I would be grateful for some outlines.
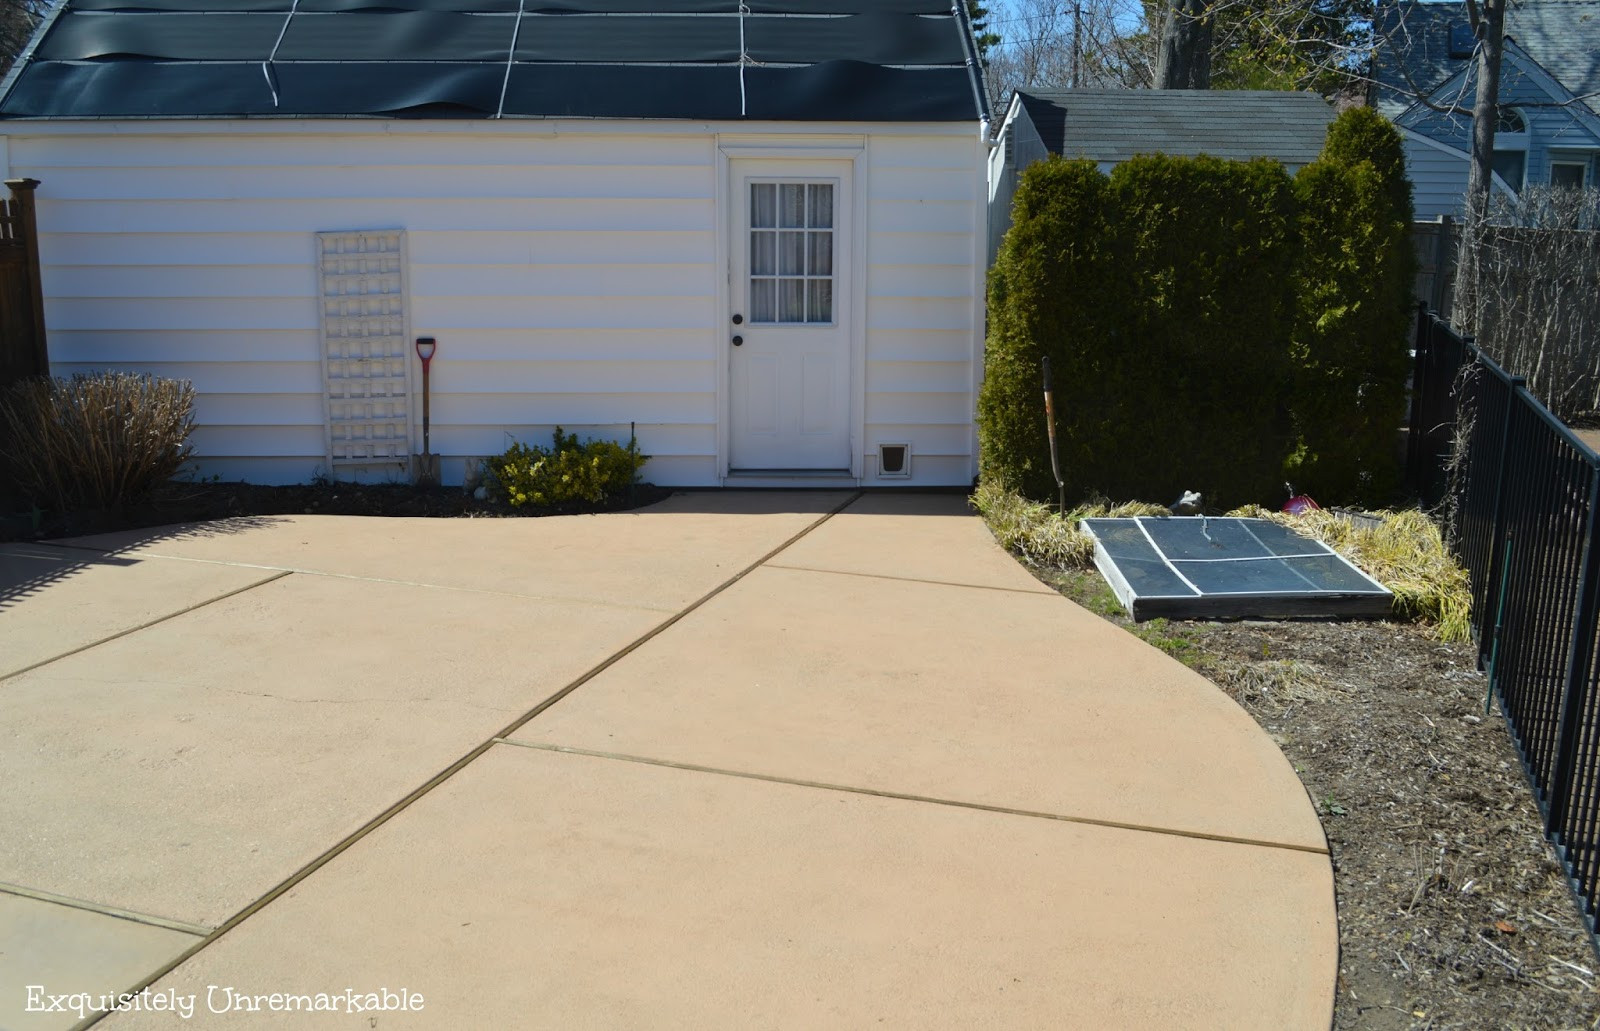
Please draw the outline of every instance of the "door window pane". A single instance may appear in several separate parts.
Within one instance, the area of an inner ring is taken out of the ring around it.
[[[805,274],[805,254],[806,234],[801,232],[784,232],[779,234],[779,274],[786,276],[800,276]]]
[[[808,248],[807,271],[811,276],[832,276],[832,232],[813,232],[808,234]]]
[[[830,183],[770,182],[750,184],[748,289],[751,321],[761,323],[833,323],[834,315],[835,186]]]
[[[751,228],[773,228],[777,226],[776,209],[776,184],[768,183],[756,183],[751,185]]]
[[[808,301],[807,322],[828,323],[833,321],[832,282],[827,279],[813,279],[808,281]]]
[[[776,317],[776,280],[768,279],[755,279],[750,282],[751,305],[751,318],[753,322],[763,322],[768,323],[778,321]]]
[[[779,186],[780,196],[780,227],[785,228],[804,228],[806,223],[805,214],[805,185],[786,183]]]
[[[757,276],[768,276],[776,274],[777,270],[776,248],[777,234],[772,232],[751,231],[751,274]]]
[[[805,322],[805,280],[798,278],[778,280],[779,291],[778,322],[793,323]]]
[[[808,188],[808,227],[813,228],[833,228],[833,186],[829,184],[810,184]]]

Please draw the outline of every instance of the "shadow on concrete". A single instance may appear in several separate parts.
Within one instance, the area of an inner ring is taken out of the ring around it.
[[[128,553],[154,542],[216,537],[240,533],[281,522],[281,517],[263,516],[244,516],[220,520],[119,531],[118,547],[109,549],[76,543],[71,539],[0,544],[0,613],[25,601],[93,566],[133,566],[139,559],[126,557]]]

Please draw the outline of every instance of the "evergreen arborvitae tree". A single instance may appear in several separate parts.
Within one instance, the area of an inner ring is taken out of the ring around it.
[[[1409,233],[1413,215],[1411,183],[1406,176],[1401,135],[1371,108],[1352,108],[1340,116],[1330,128],[1322,155],[1295,177],[1303,248],[1297,276],[1300,309],[1294,343],[1297,384],[1292,402],[1299,444],[1284,466],[1289,482],[1327,503],[1387,504],[1399,485],[1398,432],[1404,418],[1416,261]]]
[[[988,9],[976,0],[966,0],[967,10],[972,29],[974,41],[980,62],[986,65],[989,50],[1000,43],[1002,37],[989,29],[987,22],[990,13]]]

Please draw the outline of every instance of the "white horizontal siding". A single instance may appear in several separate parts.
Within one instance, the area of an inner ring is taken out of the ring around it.
[[[319,424],[314,426],[233,426],[217,425],[197,426],[191,438],[193,458],[235,457],[256,458],[298,458],[320,463],[325,460],[326,448],[325,428]]]
[[[912,441],[915,454],[931,456],[966,457],[970,434],[968,420],[949,424],[868,424],[866,431],[869,452],[875,453],[878,444]]]
[[[463,361],[490,363],[505,361],[539,362],[598,361],[716,361],[720,344],[701,328],[683,330],[578,328],[564,329],[469,329],[447,325],[430,325],[427,329],[448,343],[438,369]],[[321,362],[318,337],[313,331],[289,333],[247,330],[230,330],[224,340],[212,330],[66,330],[51,326],[50,351],[57,363],[101,365],[141,361],[163,364],[230,361],[232,355],[246,355],[261,362]]]
[[[408,230],[410,260],[421,264],[608,263],[622,255],[641,263],[712,262],[714,238],[702,226],[685,230],[660,230],[595,228],[563,233],[508,230],[501,227],[469,233],[458,229],[433,232]],[[238,261],[241,252],[260,265],[303,265],[314,262],[315,245],[305,232],[180,232],[168,230],[144,233],[66,232],[50,225],[40,242],[42,263],[61,266],[224,265]]]
[[[711,199],[659,198],[570,199],[566,198],[483,199],[464,197],[431,197],[424,201],[341,197],[176,201],[58,200],[41,189],[38,204],[40,224],[55,232],[117,232],[121,233],[210,232],[241,233],[295,231],[316,233],[329,227],[437,231],[488,231],[516,225],[526,232],[583,231],[591,227],[630,225],[646,230],[689,230],[710,225]],[[448,182],[418,183],[418,188],[449,189]]]
[[[314,475],[327,472],[324,459],[301,456],[282,456],[265,458],[244,454],[227,454],[197,451],[185,467],[194,477],[208,479],[214,476],[228,482],[241,481],[258,484],[281,485],[307,482]],[[380,481],[399,477],[375,472],[365,478]]]
[[[330,230],[398,227],[407,233],[410,331],[440,340],[432,378],[432,441],[451,479],[468,459],[502,451],[512,437],[542,444],[555,424],[582,434],[623,438],[634,421],[656,483],[694,485],[718,483],[718,383],[726,333],[718,297],[715,143],[705,135],[487,130],[357,126],[341,135],[319,125],[276,132],[252,125],[11,137],[11,173],[37,177],[47,314],[58,372],[118,367],[190,379],[198,387],[196,449],[203,469],[268,482],[304,480],[324,464],[319,278],[313,233]],[[891,135],[868,135],[867,178],[856,186],[866,253],[856,257],[865,286],[864,449],[873,461],[877,441],[913,441],[916,483],[965,483],[970,478],[974,361],[980,328],[982,161],[976,134],[910,133],[898,126]],[[382,480],[399,474],[388,468],[361,474]]]
[[[631,421],[643,424],[714,424],[714,392],[663,393],[654,391],[633,393],[442,393],[436,389],[431,403],[434,425],[502,427],[543,421],[569,428],[604,426],[627,426]]]
[[[950,456],[930,455],[922,452],[913,444],[911,462],[911,476],[880,479],[876,476],[877,456],[875,449],[869,456],[866,467],[866,480],[871,485],[900,488],[969,486],[973,476],[970,459],[965,456]]]
[[[119,369],[134,373],[190,381],[198,394],[315,394],[323,387],[323,370],[320,362],[271,362],[211,361],[176,363],[161,363],[124,360],[115,363]],[[52,370],[57,376],[93,372],[104,368],[107,363],[62,361],[52,352]]]
[[[977,294],[982,275],[979,233],[986,198],[985,155],[977,139],[921,138],[873,139],[869,145],[868,246],[864,438],[866,483],[876,482],[878,443],[910,442],[913,452],[911,485],[968,484],[975,469],[973,418],[982,306]]]
[[[431,441],[435,449],[443,454],[485,457],[501,453],[514,441],[546,447],[551,445],[555,426],[550,423],[491,427],[453,426],[433,431]],[[701,457],[714,452],[716,433],[715,425],[687,425],[653,424],[637,428],[641,451],[654,457]],[[562,426],[563,432],[576,434],[581,439],[603,439],[626,443],[630,426],[621,424],[604,426],[582,425]]]
[[[471,329],[500,329],[532,326],[561,329],[599,328],[608,329],[656,329],[677,330],[699,328],[710,331],[713,297],[678,297],[654,295],[656,285],[642,278],[633,296],[501,296],[492,298],[412,294],[412,322],[420,330],[442,325]]]
[[[315,426],[325,426],[325,398],[321,393],[289,394],[234,393],[197,393],[195,404],[196,427],[211,426]]]
[[[314,133],[302,122],[283,132],[242,132],[250,126],[214,123],[198,132],[142,135],[139,148],[118,151],[115,162],[119,168],[254,168],[298,165],[337,168],[402,166],[453,170],[483,165],[526,166],[531,174],[540,166],[588,166],[609,164],[630,168],[643,164],[706,167],[708,139],[704,136],[596,135],[557,136],[536,131],[489,133],[467,131],[407,132],[404,128],[383,132]],[[13,166],[44,169],[75,167],[100,170],[108,166],[105,135],[20,135],[12,135]]]
[[[86,364],[100,366],[146,361],[154,363],[225,362],[238,360],[321,363],[319,339],[314,332],[291,333],[251,330],[231,330],[222,338],[217,332],[205,330],[132,330],[117,328],[102,330],[72,330],[49,325],[49,350],[55,364]]]
[[[402,228],[409,244],[408,314],[413,332],[441,341],[432,371],[432,442],[444,454],[479,456],[504,449],[508,430],[544,441],[555,423],[577,430],[638,422],[640,438],[663,455],[651,472],[715,483],[716,417],[714,150],[709,137],[500,135],[470,132],[335,136],[247,135],[197,128],[192,135],[16,136],[11,149],[12,174],[38,177],[43,275],[56,371],[67,374],[110,366],[191,380],[198,390],[196,452],[225,474],[302,481],[326,461],[315,232],[359,228]]]
[[[586,200],[598,197],[637,199],[701,199],[711,194],[713,170],[705,166],[652,164],[645,154],[635,165],[576,165],[549,167],[514,165],[293,166],[201,167],[170,166],[122,169],[114,189],[118,200],[189,201],[298,199],[312,196],[341,199],[416,200],[419,182],[437,184],[438,196],[463,199],[517,201],[531,197]],[[108,187],[101,169],[39,167],[35,176],[50,183],[50,196],[57,200],[105,200]]]

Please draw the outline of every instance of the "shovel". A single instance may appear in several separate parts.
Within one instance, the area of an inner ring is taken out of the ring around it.
[[[437,487],[440,483],[440,455],[431,452],[430,431],[430,364],[437,347],[435,337],[419,337],[416,341],[416,352],[422,364],[423,438],[423,454],[413,456],[414,479],[418,486]]]

